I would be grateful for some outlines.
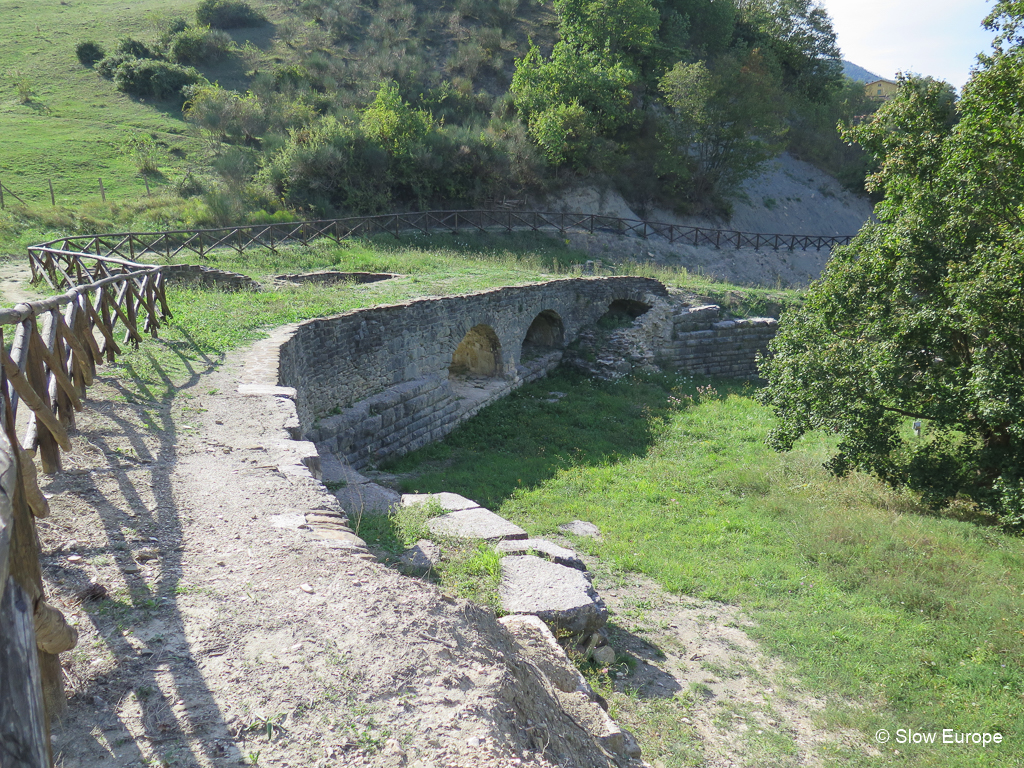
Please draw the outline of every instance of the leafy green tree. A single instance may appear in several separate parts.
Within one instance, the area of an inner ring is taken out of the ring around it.
[[[661,37],[664,43],[673,47],[676,54],[672,62],[690,58],[713,59],[722,54],[729,48],[733,38],[737,12],[736,5],[730,0],[664,0],[662,6],[662,18]]]
[[[562,40],[577,50],[589,50],[599,53],[606,62],[635,64],[648,53],[653,44],[660,21],[658,12],[649,0],[555,0],[555,7],[560,19],[559,29]]]
[[[394,81],[381,84],[373,102],[363,111],[360,122],[362,130],[366,136],[375,141],[392,156],[400,156],[409,154],[414,144],[424,138],[435,126],[429,113],[423,110],[414,109],[401,98],[397,85]]]
[[[607,65],[600,55],[590,50],[576,51],[568,44],[562,41],[556,44],[550,58],[546,60],[535,45],[517,64],[510,89],[517,110],[528,124],[530,135],[551,162],[556,166],[567,160],[579,167],[590,152],[593,140],[599,136],[610,136],[636,122],[637,114],[633,108],[630,88],[636,80],[635,71],[621,64]]]
[[[843,80],[841,58],[831,20],[824,7],[815,0],[749,0],[741,6],[740,22],[736,31],[737,37],[751,49],[758,49],[768,58],[779,66],[785,87],[796,96],[816,102],[826,102],[841,88]]]
[[[660,80],[661,91],[671,112],[666,121],[664,142],[676,152],[686,156],[691,166],[689,197],[694,200],[720,198],[732,190],[738,183],[754,174],[763,162],[778,154],[785,131],[778,78],[755,50],[742,59],[735,55],[722,56],[711,71],[702,61],[691,64],[678,63]]]
[[[868,182],[886,195],[876,209],[877,223],[868,223],[850,246],[836,251],[821,281],[813,286],[802,309],[786,315],[762,369],[769,382],[761,396],[781,417],[768,442],[778,449],[790,449],[805,432],[821,428],[839,435],[836,452],[826,466],[839,475],[862,469],[895,486],[908,486],[937,508],[959,498],[974,502],[1009,527],[1024,527],[1024,121],[1024,52],[1020,33],[1024,12],[1020,2],[1001,2],[985,22],[998,33],[994,53],[982,56],[958,103],[951,86],[928,79],[902,77],[898,96],[879,110],[871,122],[849,131],[881,164]],[[910,430],[913,419],[924,425],[920,439]]]

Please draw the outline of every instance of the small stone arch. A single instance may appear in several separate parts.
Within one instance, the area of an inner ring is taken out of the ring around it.
[[[629,299],[615,299],[610,303],[607,311],[597,320],[598,328],[611,329],[624,327],[630,325],[638,318],[650,310],[652,306],[643,302]]]
[[[477,376],[492,377],[497,376],[502,365],[501,344],[493,328],[484,324],[477,324],[466,333],[453,354],[449,370],[449,376]]]
[[[565,330],[561,317],[554,310],[544,310],[536,316],[527,331],[522,346],[522,356],[524,360],[564,347]]]

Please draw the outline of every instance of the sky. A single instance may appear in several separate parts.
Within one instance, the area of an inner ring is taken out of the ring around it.
[[[911,72],[944,80],[959,88],[965,83],[977,54],[988,49],[994,34],[982,28],[981,23],[993,6],[992,0],[821,0],[831,17],[844,58],[884,78],[892,79],[898,71]]]

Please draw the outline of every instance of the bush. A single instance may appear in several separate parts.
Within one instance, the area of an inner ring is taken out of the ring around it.
[[[179,33],[172,38],[169,48],[169,58],[179,64],[196,64],[204,62],[220,60],[226,56],[232,44],[230,36],[221,30],[213,30],[208,27],[189,27]]]
[[[259,26],[267,22],[266,17],[243,0],[201,0],[196,10],[196,18],[199,24],[219,29]]]
[[[105,57],[105,51],[100,45],[93,41],[81,41],[76,47],[76,55],[81,64],[85,66],[90,66],[101,60]]]
[[[118,90],[131,96],[142,97],[151,96],[160,99],[183,98],[181,91],[185,86],[197,83],[204,79],[195,69],[166,62],[147,59],[128,59],[117,67],[114,77],[115,86]]]
[[[160,56],[142,42],[129,37],[125,37],[119,40],[115,48],[115,53],[130,57],[142,59],[156,59]]]
[[[100,61],[96,67],[96,71],[105,78],[110,79],[114,77],[119,67],[124,63],[128,61],[136,61],[135,57],[122,54],[114,54],[105,57]]]

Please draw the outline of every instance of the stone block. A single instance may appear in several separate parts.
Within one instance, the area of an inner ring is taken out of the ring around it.
[[[456,511],[428,520],[428,528],[432,534],[452,537],[488,541],[497,541],[505,539],[526,539],[527,535],[524,530],[481,506],[471,509]]]
[[[443,493],[425,494],[404,494],[401,498],[401,506],[411,506],[424,503],[428,500],[432,499],[438,503],[442,508],[451,511],[458,511],[479,508],[479,504],[460,495],[454,493],[442,492]]]
[[[559,530],[573,535],[590,538],[600,538],[600,530],[595,524],[588,522],[579,520],[575,520],[569,523],[560,525]]]
[[[429,574],[440,563],[441,555],[439,547],[428,539],[422,539],[405,551],[400,558],[400,566],[407,575],[422,576]]]
[[[531,538],[523,540],[503,540],[495,547],[498,552],[507,555],[519,555],[530,554],[537,555],[563,566],[574,568],[586,572],[586,567],[582,560],[573,551],[543,539],[535,539]]]
[[[607,621],[607,610],[586,573],[530,555],[504,557],[501,561],[501,580],[499,588],[502,609],[510,613],[528,614],[537,616],[555,630],[565,630],[574,635],[584,635],[601,629]]]

